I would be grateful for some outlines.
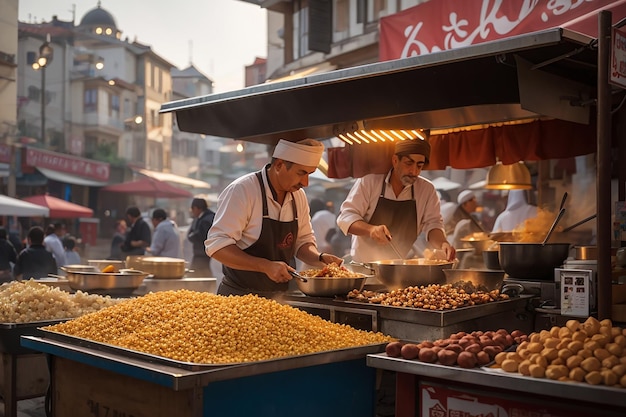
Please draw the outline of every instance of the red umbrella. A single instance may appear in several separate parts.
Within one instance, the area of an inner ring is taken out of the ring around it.
[[[192,198],[193,194],[187,190],[173,186],[165,182],[149,177],[143,177],[137,180],[106,186],[101,189],[102,191],[111,192],[124,193],[157,198]]]
[[[50,212],[49,215],[50,218],[70,218],[93,217],[93,210],[87,207],[69,202],[49,195],[37,195],[24,198],[23,200],[37,205],[49,208]]]

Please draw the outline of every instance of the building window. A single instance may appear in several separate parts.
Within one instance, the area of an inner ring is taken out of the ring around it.
[[[308,21],[309,19],[308,0],[295,0],[294,5],[293,23],[294,27],[294,41],[293,45],[294,51],[294,58],[300,58],[309,53],[308,46]]]
[[[349,26],[349,0],[335,0],[334,15],[334,33],[339,34],[347,33]]]
[[[89,89],[84,91],[84,111],[87,112],[93,112],[97,111],[97,90],[93,89]]]

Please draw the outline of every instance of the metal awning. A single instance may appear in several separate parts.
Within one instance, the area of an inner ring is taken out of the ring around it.
[[[298,140],[304,137],[323,138],[331,137],[344,130],[355,128],[376,129],[409,128],[442,129],[537,117],[541,115],[521,107],[517,59],[531,64],[531,71],[542,71],[594,90],[597,82],[597,53],[594,39],[565,29],[556,28],[549,30],[456,49],[318,74],[294,80],[258,85],[230,92],[207,95],[163,104],[160,112],[175,112],[180,130],[273,145],[280,139]],[[571,106],[566,100],[562,105]]]

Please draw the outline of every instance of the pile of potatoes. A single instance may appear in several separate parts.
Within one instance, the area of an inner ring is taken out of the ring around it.
[[[386,354],[391,357],[400,357],[411,360],[417,360],[428,363],[438,363],[442,365],[452,366],[457,365],[464,368],[473,368],[477,366],[482,366],[494,361],[496,356],[510,348],[515,344],[522,343],[527,340],[527,335],[520,330],[516,330],[510,333],[503,328],[496,331],[475,331],[471,333],[459,332],[451,335],[446,339],[440,339],[433,341],[425,341],[418,343],[406,343],[395,341],[388,343],[386,347]]]
[[[626,388],[626,330],[619,327],[613,327],[611,320],[607,319],[600,321],[590,316],[583,324],[577,320],[568,320],[565,327],[554,326],[549,330],[531,333],[527,341],[520,343],[514,352],[502,352],[496,355],[494,367],[498,367],[507,372],[512,372],[536,378],[548,378],[553,380],[585,382],[594,385],[601,385]]]

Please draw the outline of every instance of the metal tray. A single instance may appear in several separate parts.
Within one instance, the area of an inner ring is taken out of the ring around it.
[[[27,336],[40,336],[42,333],[39,327],[56,324],[72,319],[70,318],[66,318],[64,319],[60,319],[22,323],[0,323],[0,352],[14,354],[29,353],[33,353],[33,351],[27,348],[22,347],[20,343],[20,337],[24,335]]]
[[[128,349],[112,345],[51,331],[46,329],[41,329],[41,338],[82,347],[97,351],[115,354],[126,358],[142,360],[155,364],[168,366],[191,371],[203,371],[227,367],[246,366],[264,364],[297,358],[314,363],[331,363],[334,356],[343,352],[349,352],[353,354],[362,354],[364,358],[367,354],[374,353],[379,353],[384,351],[386,343],[380,344],[360,346],[349,348],[330,351],[318,352],[310,354],[275,358],[262,361],[212,364],[187,362],[179,361],[159,356]]]

